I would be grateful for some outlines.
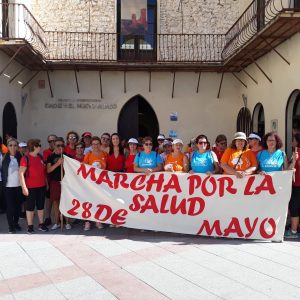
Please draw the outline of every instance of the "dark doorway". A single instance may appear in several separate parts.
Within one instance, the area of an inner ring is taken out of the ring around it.
[[[17,119],[15,110],[14,105],[10,102],[9,102],[4,106],[2,122],[3,134],[3,138],[5,144],[7,135],[17,138]]]
[[[147,101],[141,96],[137,95],[129,100],[123,107],[120,112],[118,120],[118,132],[121,136],[127,140],[132,137],[137,138],[139,137],[150,136],[155,140],[159,133],[159,126],[157,118],[155,113],[153,109]]]
[[[252,127],[253,131],[259,133],[260,136],[263,137],[265,133],[265,124],[264,109],[262,104],[261,103],[257,103],[254,109],[252,117]]]

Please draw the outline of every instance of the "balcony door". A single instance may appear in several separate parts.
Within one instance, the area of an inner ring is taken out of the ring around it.
[[[157,16],[157,5],[156,0],[117,0],[117,20],[118,42],[118,59],[122,61],[127,61],[131,62],[138,61],[151,61],[156,60],[156,32],[157,28],[156,24]]]

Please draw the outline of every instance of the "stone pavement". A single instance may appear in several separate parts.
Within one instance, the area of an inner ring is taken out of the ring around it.
[[[70,231],[42,233],[37,232],[33,235],[27,235],[25,231],[25,221],[21,221],[24,231],[13,235],[7,234],[7,226],[5,216],[0,214],[0,299],[54,300],[59,299],[145,299],[263,299],[300,299],[300,241],[290,241],[279,243],[210,238],[157,232],[145,232],[124,228],[110,228],[103,230],[94,228],[89,232],[84,232],[81,225],[76,225]]]

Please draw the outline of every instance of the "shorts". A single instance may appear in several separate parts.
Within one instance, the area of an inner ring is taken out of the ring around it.
[[[34,211],[36,206],[37,210],[43,210],[44,208],[45,201],[46,187],[44,186],[45,187],[32,188],[28,188],[29,194],[26,199],[26,210],[29,211]]]
[[[50,188],[50,200],[54,202],[58,202],[60,201],[61,191],[61,183],[58,181],[54,181],[53,179],[50,183],[49,190]]]
[[[299,217],[300,215],[300,187],[296,186],[294,186],[292,187],[292,191],[291,198],[289,204],[290,213],[290,217]]]

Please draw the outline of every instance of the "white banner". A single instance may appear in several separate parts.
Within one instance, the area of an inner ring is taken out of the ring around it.
[[[60,210],[62,214],[68,217],[112,224],[132,228],[189,234],[223,237],[253,239],[262,239],[276,241],[282,241],[284,232],[287,210],[290,197],[293,171],[272,172],[265,176],[257,175],[250,176],[240,179],[230,175],[221,175],[207,176],[203,174],[172,173],[166,172],[155,173],[148,175],[142,174],[116,173],[95,168],[78,162],[65,156],[64,160],[65,176],[62,182],[62,191],[60,205]]]

